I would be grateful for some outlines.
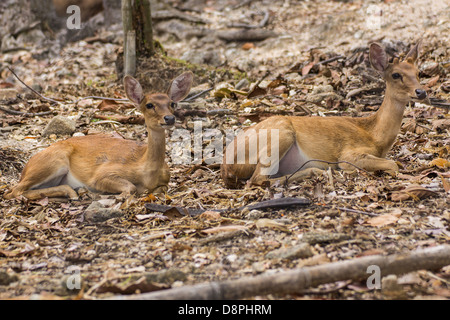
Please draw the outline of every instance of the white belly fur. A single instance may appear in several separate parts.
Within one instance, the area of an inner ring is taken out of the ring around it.
[[[41,189],[53,187],[61,185],[68,185],[74,189],[77,189],[85,186],[83,183],[74,177],[68,168],[61,168],[55,173],[51,176],[47,178],[44,182],[35,185],[30,189]]]
[[[277,174],[271,177],[275,178],[291,174],[302,168],[299,170],[303,170],[311,167],[315,167],[315,164],[313,162],[305,164],[310,159],[301,149],[295,142],[279,162],[279,169]]]

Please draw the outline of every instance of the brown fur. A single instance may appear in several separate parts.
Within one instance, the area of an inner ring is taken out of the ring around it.
[[[279,155],[280,163],[287,152],[297,145],[306,159],[317,159],[331,162],[346,161],[371,172],[381,170],[393,174],[399,169],[395,161],[383,159],[392,146],[399,131],[405,106],[410,100],[418,95],[416,90],[423,90],[419,82],[417,68],[415,64],[418,54],[418,45],[414,46],[402,62],[396,60],[392,63],[388,64],[385,52],[379,45],[373,44],[370,49],[370,59],[375,68],[382,72],[386,82],[386,92],[384,100],[378,111],[370,116],[361,118],[343,117],[301,117],[277,116],[266,119],[253,127],[257,137],[252,137],[259,139],[259,130],[264,129],[279,129]],[[239,136],[235,139],[234,148],[234,160],[231,164],[224,162],[221,168],[223,180],[228,187],[235,187],[243,180],[248,180],[248,184],[260,184],[266,181],[272,182],[285,179],[289,176],[277,177],[263,175],[259,172],[264,166],[260,160],[261,153],[267,150],[258,150],[256,154],[249,154],[248,138],[246,144],[246,163],[238,164],[236,156],[236,146]],[[329,164],[318,162],[309,162],[304,168],[293,175],[289,181],[296,181],[307,178],[323,169],[327,168]],[[344,163],[332,166],[346,170],[353,170],[354,166]],[[392,78],[393,73],[398,73],[402,76],[401,80]],[[223,158],[227,159],[227,153],[232,151],[228,147]],[[272,154],[268,143],[268,155]],[[252,158],[257,160],[251,162]]]
[[[19,184],[4,198],[9,199],[22,195],[30,199],[38,199],[44,197],[65,197],[76,198],[77,194],[70,185],[71,176],[84,186],[94,191],[113,193],[141,193],[147,190],[150,192],[163,191],[167,188],[170,176],[169,168],[165,162],[165,127],[169,119],[173,126],[174,117],[171,105],[173,101],[167,94],[158,94],[144,95],[138,81],[128,76],[124,80],[127,95],[138,107],[144,116],[148,134],[148,140],[147,145],[106,135],[96,135],[81,137],[74,137],[67,140],[58,142],[32,157],[23,170]],[[178,97],[184,98],[189,92],[192,79],[192,74],[182,74],[183,79],[187,84],[183,92],[177,91]],[[153,108],[146,107],[151,103]]]

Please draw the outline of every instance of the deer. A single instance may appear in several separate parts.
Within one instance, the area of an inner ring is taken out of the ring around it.
[[[140,194],[146,191],[150,193],[165,192],[168,188],[168,184],[170,177],[169,167],[165,161],[165,152],[166,148],[165,131],[174,125],[176,120],[173,111],[179,101],[183,100],[188,94],[191,88],[193,77],[192,72],[186,72],[172,80],[167,93],[157,93],[145,94],[138,80],[127,74],[123,80],[126,96],[144,116],[146,129],[148,133],[147,144],[103,134],[74,137],[57,142],[32,156],[24,168],[18,183],[4,198],[11,199],[21,196],[33,200],[44,198],[63,198],[78,199],[78,194],[75,190],[83,187],[91,191],[112,194]]]
[[[221,169],[222,180],[228,188],[237,188],[243,181],[247,181],[247,186],[267,184],[272,185],[278,181],[291,182],[304,180],[320,174],[329,168],[350,171],[356,167],[372,173],[380,171],[394,176],[399,169],[395,161],[385,158],[395,141],[400,129],[405,108],[410,101],[419,101],[427,98],[427,93],[420,84],[418,74],[417,61],[419,54],[420,41],[409,50],[403,59],[396,57],[390,60],[384,48],[379,43],[371,43],[369,47],[369,60],[373,68],[381,74],[386,84],[385,96],[381,105],[377,111],[365,117],[356,117],[338,116],[334,117],[272,116],[239,133],[226,148]],[[262,139],[267,142],[261,144]]]

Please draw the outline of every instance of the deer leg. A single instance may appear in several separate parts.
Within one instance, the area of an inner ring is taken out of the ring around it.
[[[107,177],[104,177],[97,180],[94,185],[94,189],[98,191],[116,194],[122,193],[127,194],[132,194],[137,192],[137,188],[134,184],[127,180],[123,178],[115,176],[111,176]]]
[[[371,154],[365,153],[359,153],[353,152],[345,154],[340,160],[346,161],[355,165],[370,172],[379,171],[384,171],[391,175],[395,175],[399,169],[395,161],[377,157]],[[358,169],[353,166],[346,163],[342,163],[338,166],[344,170],[353,170]]]
[[[46,197],[51,198],[61,197],[65,198],[69,198],[73,200],[78,199],[78,193],[68,185],[60,185],[58,186],[41,189],[29,190],[23,191],[22,195],[30,200],[36,200],[41,199]]]
[[[323,174],[324,170],[319,168],[307,168],[294,173],[291,175],[286,175],[281,177],[269,179],[270,185],[274,185],[273,184],[278,182],[283,183],[288,182],[286,183],[298,182],[318,176]]]
[[[12,191],[4,196],[5,199],[11,199],[22,195],[31,200],[40,199],[46,197],[68,197],[74,199],[78,198],[78,195],[73,188],[66,183],[66,178],[69,171],[67,166],[63,163],[65,159],[53,161],[40,161],[40,155],[38,154],[39,157],[33,157],[24,169],[22,176],[19,182],[12,190]]]

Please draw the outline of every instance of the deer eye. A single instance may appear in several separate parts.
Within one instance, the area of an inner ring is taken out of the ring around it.
[[[154,109],[154,105],[152,103],[148,103],[147,105],[146,103],[146,108],[149,109]]]
[[[397,73],[393,73],[392,76],[393,79],[401,79],[402,78],[401,74]]]
[[[171,104],[171,108],[173,108],[174,109],[177,105],[177,103],[173,102]]]

